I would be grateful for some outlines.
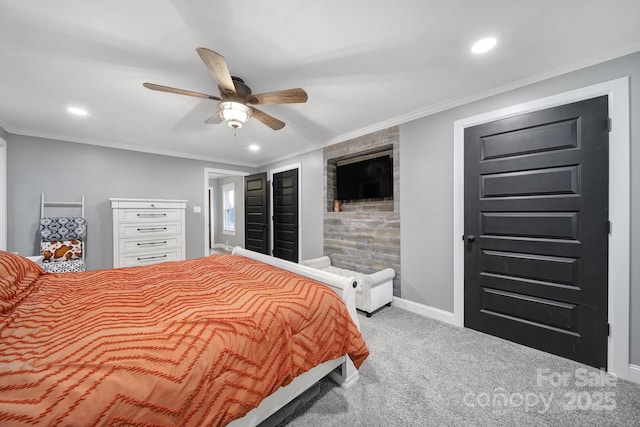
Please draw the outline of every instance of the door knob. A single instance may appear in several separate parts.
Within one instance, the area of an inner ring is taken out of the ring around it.
[[[465,238],[468,243],[471,243],[475,241],[475,239],[476,239],[474,235],[470,234],[471,235],[467,235],[466,238]]]

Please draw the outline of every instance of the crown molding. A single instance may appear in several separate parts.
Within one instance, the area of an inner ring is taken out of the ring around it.
[[[16,128],[9,127],[4,129],[10,134],[34,137],[81,144],[124,150],[181,158],[217,163],[254,168],[258,167],[258,163],[240,162],[233,160],[178,151],[170,150],[157,149],[146,146],[117,142],[113,143],[109,143],[91,138],[81,138],[65,135],[53,134],[30,129]]]
[[[582,61],[577,62],[542,73],[466,97],[448,100],[423,108],[350,132],[335,137],[325,143],[322,147],[329,146],[405,123],[477,101],[517,89],[592,66],[635,53],[640,51],[640,41],[603,54],[596,55]]]

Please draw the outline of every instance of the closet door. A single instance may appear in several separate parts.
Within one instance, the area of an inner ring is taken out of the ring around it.
[[[608,210],[608,100],[605,96],[503,119],[465,129],[465,326],[474,329],[599,368],[607,368],[608,321],[608,243],[609,233]]]
[[[268,254],[269,248],[269,207],[267,177],[265,172],[245,177],[245,248],[259,253]]]
[[[298,229],[299,223],[298,188],[298,168],[274,174],[273,179],[274,245],[273,256],[295,262],[299,261],[299,243]]]

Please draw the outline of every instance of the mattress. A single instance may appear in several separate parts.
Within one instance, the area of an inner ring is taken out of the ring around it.
[[[339,296],[329,288],[306,278],[248,258],[232,255],[215,255],[198,259],[139,267],[59,274],[46,273],[29,260],[0,251],[0,423],[8,425],[224,425],[256,407],[262,399],[312,367],[347,353],[358,368],[368,355],[368,349]]]

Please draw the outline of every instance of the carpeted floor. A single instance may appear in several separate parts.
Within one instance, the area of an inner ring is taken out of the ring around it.
[[[328,379],[323,379],[310,395],[315,397],[280,424],[292,427],[337,426],[640,426],[640,384],[619,380],[584,365],[470,330],[455,327],[393,307],[383,309],[371,318],[360,316],[362,331],[372,353],[360,370],[360,381],[351,389],[345,391]]]

